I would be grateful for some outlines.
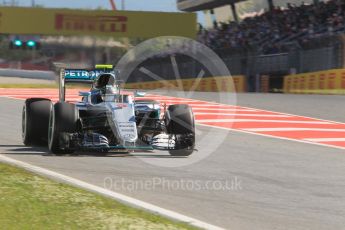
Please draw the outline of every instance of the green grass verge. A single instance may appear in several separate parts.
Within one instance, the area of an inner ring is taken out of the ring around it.
[[[0,229],[96,229],[196,229],[184,223],[175,222],[147,212],[129,207],[113,200],[72,186],[50,180],[19,168],[0,163]]]

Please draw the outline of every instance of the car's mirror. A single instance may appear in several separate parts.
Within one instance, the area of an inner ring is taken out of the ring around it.
[[[136,91],[134,94],[135,97],[143,97],[147,94],[144,92],[143,92]]]
[[[90,96],[92,94],[89,92],[79,92],[79,96],[84,97]]]

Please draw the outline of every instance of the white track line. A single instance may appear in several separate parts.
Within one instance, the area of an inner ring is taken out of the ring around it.
[[[340,124],[345,125],[345,123],[344,122],[340,122],[324,119],[312,117],[309,116],[299,115],[288,113],[278,112],[269,110],[265,110],[257,109],[258,112],[262,111],[263,112],[269,112],[278,114],[287,115],[298,117],[300,117],[312,119],[322,121],[328,122],[332,124]],[[254,108],[240,106],[243,108],[249,109],[253,109]]]
[[[152,213],[161,215],[170,219],[171,219],[187,223],[193,226],[205,229],[219,230],[224,229],[219,227],[181,214],[173,211],[168,210],[134,198],[96,186],[85,182],[62,174],[43,168],[33,165],[17,160],[8,157],[0,154],[0,161],[21,167],[29,171],[53,178],[58,180],[90,191],[109,197],[126,204],[131,206],[149,211]]]
[[[293,131],[313,131],[330,132],[345,132],[345,129],[338,129],[320,128],[287,128],[283,127],[279,128],[280,127],[276,128],[246,128],[241,130],[243,130],[251,132],[276,132]]]
[[[41,97],[43,96],[47,97],[54,96],[58,96],[58,94],[54,93],[47,94],[47,93],[36,93],[29,96],[39,97],[37,96]],[[25,96],[26,97],[30,95],[26,94],[17,94],[9,93],[5,96],[21,97]]]
[[[0,97],[5,98],[19,100],[27,100],[24,98],[15,98],[17,97],[5,96],[4,95],[0,96]]]
[[[239,107],[240,108],[231,108],[227,109],[219,108],[193,108],[192,106],[193,111],[203,110],[208,111],[222,111],[237,112],[256,112],[256,110],[250,109],[243,109]]]
[[[239,129],[234,129],[222,127],[213,126],[213,125],[202,124],[198,123],[197,125],[212,128],[216,128],[232,132],[237,132],[254,135],[270,138],[274,139],[278,139],[292,141],[307,144],[316,145],[330,148],[334,148],[338,149],[345,150],[345,147],[338,146],[327,144],[315,142],[313,142],[301,139],[296,139],[284,137],[280,137],[278,136],[260,133],[252,132],[247,131]]]
[[[249,119],[196,119],[197,122],[202,123],[227,123],[246,122],[254,122],[267,123],[265,122],[272,123],[282,123],[301,124],[330,124],[332,123],[321,121],[303,121],[285,120],[267,120]]]
[[[284,115],[280,115],[264,114],[245,114],[229,113],[217,113],[201,112],[194,112],[194,115],[214,115],[231,116],[243,116],[260,117],[279,117],[283,118],[290,117],[292,116]]]
[[[330,120],[318,118],[308,116],[292,114],[288,113],[279,112],[270,110],[260,109],[256,109],[249,107],[243,106],[239,106],[243,109],[249,109],[254,110],[260,112],[269,112],[278,114],[294,116],[297,116],[305,118],[314,119],[316,120],[328,122],[334,124],[344,124],[345,126],[345,123],[343,122],[332,121]],[[223,103],[212,102],[208,102],[215,105],[222,106],[230,106],[234,107],[234,105],[222,104]]]
[[[168,100],[170,99],[166,100],[162,99],[158,99],[156,100],[162,103],[177,103],[175,102],[182,103],[187,103],[185,104],[192,103],[199,103],[192,100]],[[145,99],[147,98],[142,97]]]
[[[205,108],[214,107],[219,108],[217,107],[222,108],[237,108],[234,106],[228,105],[224,105],[222,106],[213,104],[203,103],[195,102],[200,104],[196,104],[193,102],[194,103],[189,103],[193,109],[194,107],[201,108]]]
[[[345,140],[345,138],[306,138],[302,140],[313,142],[344,142]]]

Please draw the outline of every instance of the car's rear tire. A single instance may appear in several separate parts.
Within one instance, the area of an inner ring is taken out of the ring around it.
[[[49,118],[50,114],[50,110],[52,103],[49,99],[39,98],[30,98],[25,101],[22,112],[22,138],[23,142],[26,146],[39,145],[44,145],[47,143],[48,131]]]
[[[50,151],[55,154],[69,154],[75,151],[72,149],[67,149],[61,146],[60,139],[62,133],[73,133],[77,132],[78,112],[74,104],[67,103],[63,102],[59,102],[51,106],[51,110],[50,115],[48,133],[48,146]]]
[[[192,154],[194,150],[195,146],[195,125],[194,116],[192,110],[190,106],[185,104],[180,104],[176,105],[170,105],[167,110],[165,117],[165,121],[168,134],[175,135],[176,138],[186,139],[188,141],[183,140],[182,144],[177,145],[175,150],[169,150],[170,155],[175,156],[188,156]]]

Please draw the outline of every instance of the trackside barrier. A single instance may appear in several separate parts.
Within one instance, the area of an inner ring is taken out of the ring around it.
[[[194,78],[188,79],[183,79],[179,81],[175,80],[156,81],[152,81],[132,83],[126,83],[124,88],[131,89],[142,89],[146,90],[161,89],[161,88],[175,90],[193,91],[214,92],[245,92],[246,88],[245,76],[238,75],[240,76],[236,76],[228,77],[230,76],[214,77],[210,77],[199,79]]]
[[[284,87],[283,92],[286,93],[309,94],[345,94],[345,69],[333,69],[330,70],[314,72],[298,74],[290,75],[284,77]]]
[[[100,36],[124,38],[152,38],[162,36],[179,36],[195,38],[197,33],[196,28],[197,18],[195,13],[174,13],[131,11],[92,10],[60,9],[35,7],[31,8],[27,7],[8,7],[0,6],[1,24],[1,33],[18,35],[23,34],[57,36],[72,36]],[[17,19],[20,14],[20,20]]]
[[[56,78],[56,76],[54,72],[50,71],[29,70],[10,69],[6,69],[0,68],[0,76],[9,77],[16,77],[25,78],[36,79],[51,80],[55,80]]]

